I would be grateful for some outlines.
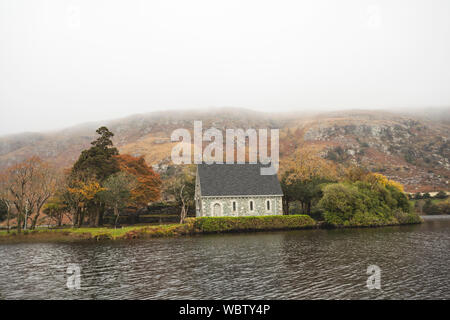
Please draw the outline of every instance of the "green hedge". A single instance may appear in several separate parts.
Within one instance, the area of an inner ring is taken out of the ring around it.
[[[269,216],[260,216],[238,217],[202,217],[196,218],[193,222],[193,226],[198,232],[211,233],[225,232],[244,231],[273,230],[311,228],[316,226],[316,222],[308,215],[287,215],[285,216],[275,215]]]

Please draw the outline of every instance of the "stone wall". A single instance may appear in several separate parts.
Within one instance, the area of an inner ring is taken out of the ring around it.
[[[201,197],[201,211],[199,206],[196,211],[196,217],[209,216],[252,216],[275,215],[282,215],[282,196],[249,196],[247,197]],[[253,201],[253,211],[250,210],[250,201]],[[233,202],[236,202],[236,210],[233,212]],[[267,201],[270,201],[270,210],[267,209]],[[215,210],[215,205],[217,209]]]

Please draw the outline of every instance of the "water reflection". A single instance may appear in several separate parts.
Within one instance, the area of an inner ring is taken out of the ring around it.
[[[373,229],[315,230],[268,233],[220,235],[124,242],[61,244],[17,244],[0,246],[0,299],[7,299],[320,299],[450,299],[449,257],[450,219],[435,217],[422,225]],[[67,277],[66,268],[71,262],[81,266],[81,290],[69,290],[66,286]],[[382,271],[381,290],[370,290],[366,289],[367,267],[372,264],[378,265]]]

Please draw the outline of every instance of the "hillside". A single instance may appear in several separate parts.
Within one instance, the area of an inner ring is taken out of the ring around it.
[[[449,189],[448,184],[450,177],[450,150],[449,146],[450,126],[449,121],[426,120],[421,116],[397,114],[379,111],[347,111],[316,114],[291,113],[271,114],[239,109],[217,109],[210,111],[159,112],[133,116],[103,123],[90,123],[55,132],[43,133],[29,133],[0,137],[0,169],[31,156],[36,155],[61,167],[68,167],[75,161],[82,150],[88,147],[95,136],[95,129],[101,125],[105,125],[115,133],[114,142],[121,152],[144,156],[157,170],[163,170],[168,162],[173,145],[170,141],[170,133],[177,128],[193,129],[193,120],[202,120],[204,129],[214,127],[223,130],[227,128],[280,128],[280,151],[281,161],[296,149],[302,147],[318,153],[323,157],[339,163],[357,163],[403,183],[410,192]]]

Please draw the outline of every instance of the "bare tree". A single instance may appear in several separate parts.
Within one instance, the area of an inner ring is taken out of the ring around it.
[[[188,213],[188,209],[193,203],[195,188],[195,176],[194,171],[195,167],[187,167],[182,170],[175,175],[170,181],[166,190],[166,193],[172,196],[179,205],[181,209],[180,216],[180,223],[184,223]]]
[[[12,202],[8,188],[7,180],[7,176],[6,173],[0,173],[0,199],[5,205],[7,213],[7,231],[9,234],[10,230],[10,222],[11,214]]]
[[[46,163],[42,162],[39,163],[31,184],[30,189],[30,202],[31,212],[35,214],[32,219],[31,230],[35,228],[43,206],[47,201],[50,197],[54,195],[56,191],[60,180],[57,171]]]
[[[4,183],[6,184],[10,199],[17,211],[17,226],[19,234],[23,227],[25,230],[28,226],[28,219],[31,219],[31,229],[35,228],[37,222],[43,205],[53,195],[56,190],[58,178],[55,170],[37,157],[33,157],[9,168],[6,173],[6,178]]]

